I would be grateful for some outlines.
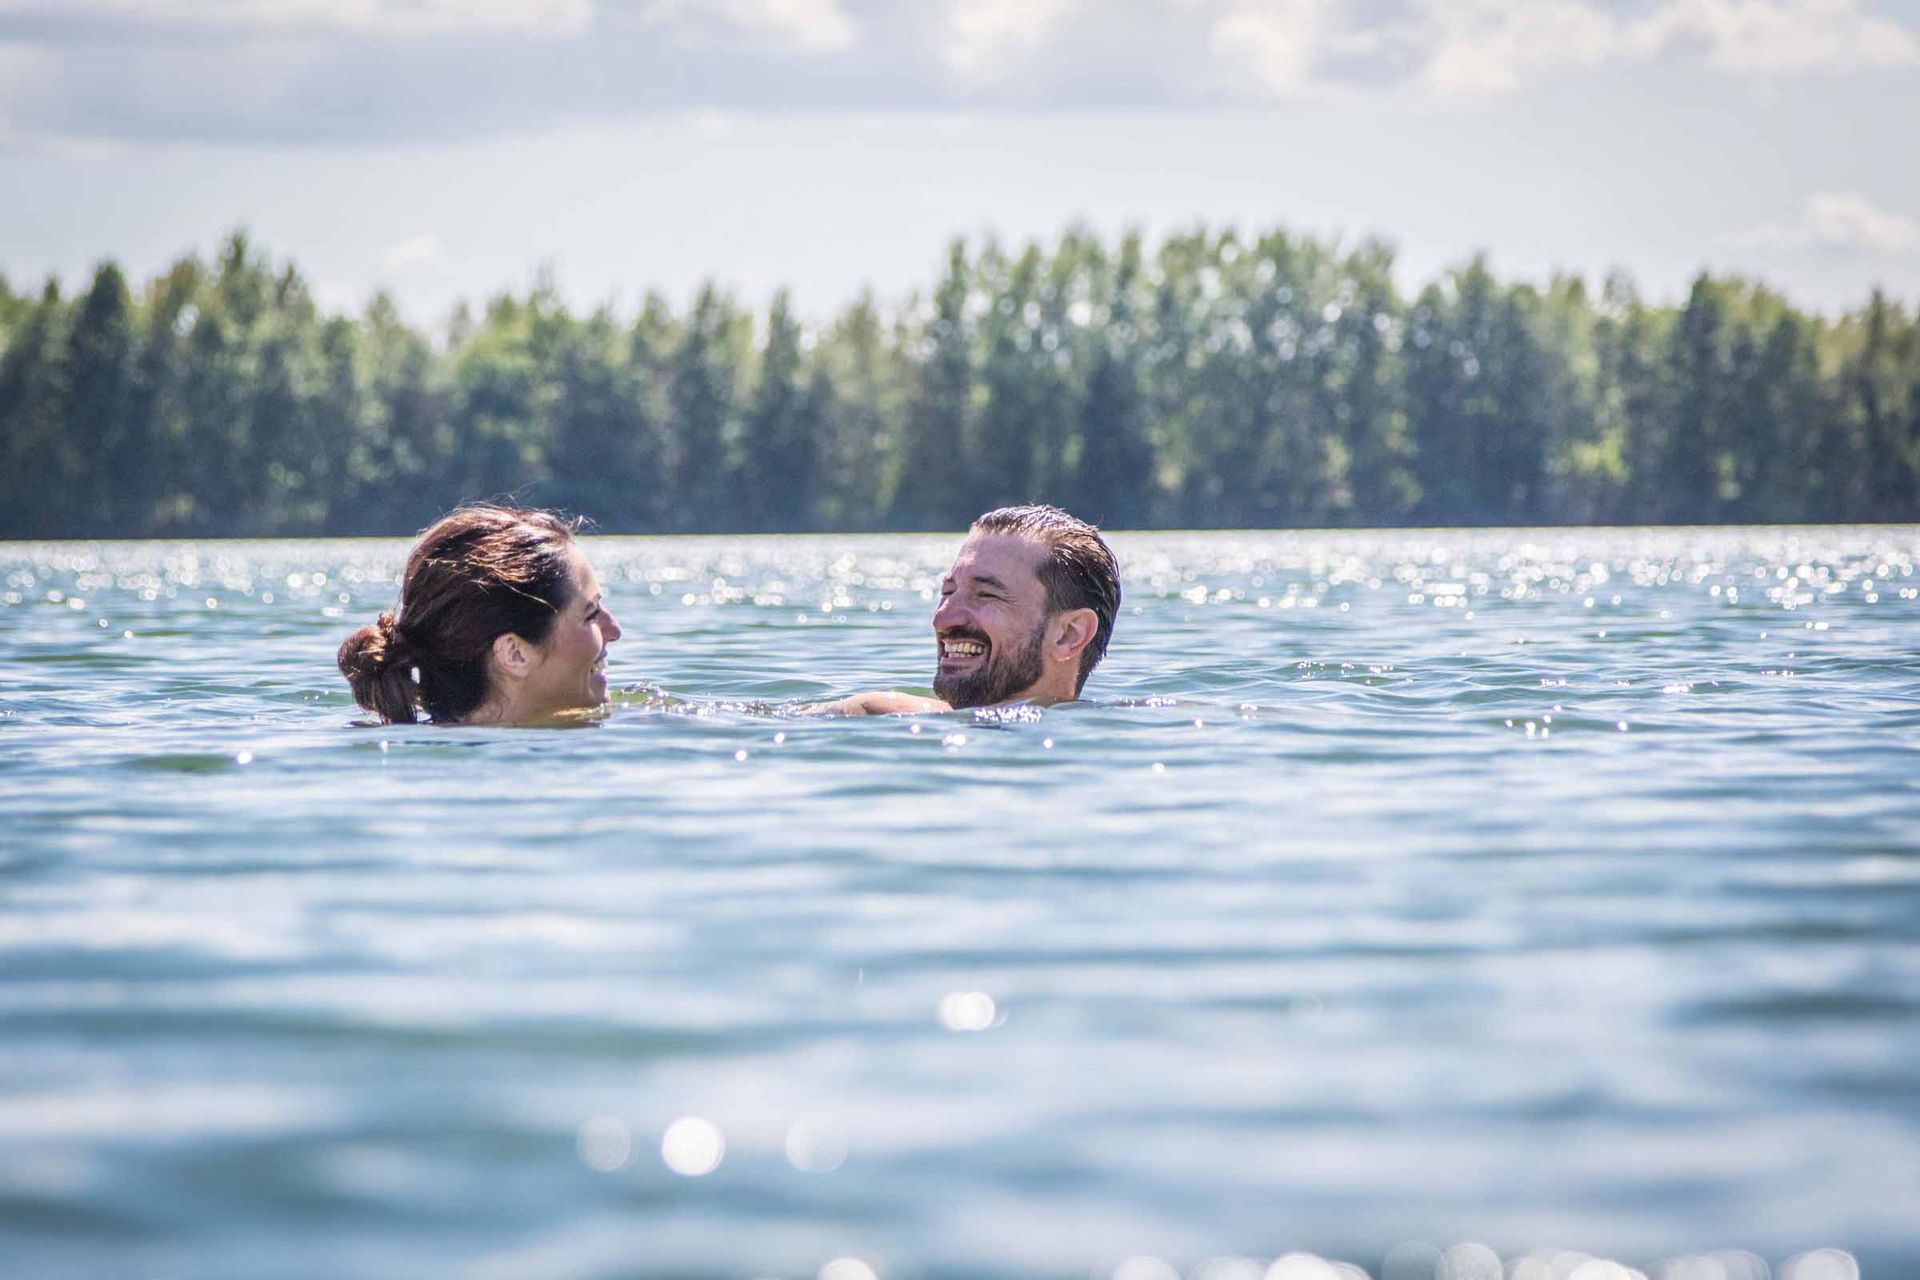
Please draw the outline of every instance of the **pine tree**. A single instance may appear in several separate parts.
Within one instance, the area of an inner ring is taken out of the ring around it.
[[[632,356],[632,335],[604,308],[583,323],[570,326],[560,340],[556,363],[557,400],[553,407],[552,486],[548,500],[563,508],[588,514],[604,528],[647,529],[653,517],[658,474],[657,429],[641,391]]]
[[[889,522],[897,528],[932,529],[963,527],[979,512],[970,509],[970,494],[963,483],[956,483],[966,459],[961,444],[971,437],[974,416],[972,338],[968,312],[970,273],[964,246],[956,242],[950,250],[947,273],[934,297],[933,313],[926,322],[918,376],[907,408],[902,454],[904,461]]]
[[[1108,300],[1106,321],[1094,335],[1095,353],[1079,415],[1080,454],[1076,506],[1089,520],[1111,527],[1135,528],[1147,526],[1152,520],[1156,457],[1149,437],[1136,298],[1143,266],[1141,241],[1136,234],[1123,241]]]
[[[741,327],[731,305],[710,282],[701,288],[671,362],[669,394],[673,432],[678,444],[672,500],[677,528],[687,531],[737,530],[743,522],[731,498],[733,476],[733,438],[738,407]]]
[[[135,325],[130,294],[120,269],[110,262],[99,267],[68,332],[65,357],[67,387],[63,519],[67,532],[75,536],[124,535],[139,531],[135,495],[130,493],[122,470],[136,455],[130,448],[136,424]]]
[[[789,294],[783,290],[775,296],[769,315],[767,340],[761,361],[759,381],[746,419],[741,475],[743,505],[750,527],[763,531],[796,531],[806,529],[814,505],[816,424],[809,421],[811,392],[804,367],[803,332],[792,312]]]
[[[79,475],[84,461],[74,456],[65,428],[68,399],[68,363],[65,357],[67,309],[56,282],[49,280],[40,297],[14,326],[0,361],[0,536],[24,538],[56,536],[71,529],[70,495],[74,476]]]

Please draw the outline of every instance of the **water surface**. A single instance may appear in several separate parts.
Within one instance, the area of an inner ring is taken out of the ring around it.
[[[1601,1255],[1657,1275],[1738,1276],[1736,1247],[1809,1277],[1849,1250],[1872,1277],[1920,1271],[1920,531],[1889,528],[1119,535],[1128,602],[1087,704],[1024,714],[815,721],[768,714],[811,698],[930,680],[932,596],[954,538],[593,539],[588,546],[628,637],[611,651],[618,713],[585,731],[361,729],[331,657],[344,634],[392,603],[403,541],[0,544],[0,1270],[33,1277],[780,1276],[1254,1278],[1288,1250],[1347,1260],[1380,1277],[1433,1273],[1404,1242],[1482,1243],[1533,1280]],[[1484,1277],[1489,1253],[1455,1249],[1453,1275]]]

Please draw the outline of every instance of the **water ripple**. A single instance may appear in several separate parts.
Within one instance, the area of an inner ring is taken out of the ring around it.
[[[1451,1243],[1460,1268],[1504,1257],[1515,1280],[1613,1257],[1655,1275],[1746,1275],[1739,1244],[1800,1280],[1847,1257],[1875,1276],[1920,1269],[1920,665],[1920,530],[1853,528],[1120,535],[1128,602],[1085,704],[856,721],[798,717],[800,705],[874,686],[925,690],[945,538],[597,539],[590,548],[628,635],[612,652],[616,714],[573,733],[362,727],[331,662],[344,632],[392,603],[403,543],[362,541],[0,545],[0,1255],[23,1276],[553,1275],[1252,1276],[1304,1249],[1399,1279],[1415,1239]],[[714,1163],[672,1164],[661,1144],[688,1117],[715,1135]],[[1323,1274],[1300,1252],[1274,1275]]]

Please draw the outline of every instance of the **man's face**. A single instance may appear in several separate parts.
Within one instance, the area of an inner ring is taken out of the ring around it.
[[[976,533],[967,538],[942,586],[942,599],[932,619],[938,647],[938,664],[933,684],[934,694],[956,708],[988,706],[1020,698],[1044,675],[1042,647],[1047,619],[1046,596],[1037,573],[1047,553],[1040,543],[1010,534]]]

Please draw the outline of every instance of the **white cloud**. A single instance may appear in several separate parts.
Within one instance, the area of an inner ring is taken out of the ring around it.
[[[1843,71],[1874,67],[1910,66],[1920,62],[1920,36],[1891,18],[1863,12],[1859,0],[1669,0],[1635,25],[1629,37],[1634,47],[1652,54],[1687,47],[1702,47],[1710,63],[1727,69],[1753,72],[1822,70]]]
[[[1335,0],[1235,0],[1214,26],[1211,39],[1214,51],[1249,75],[1261,91],[1278,95],[1295,95],[1315,88],[1321,62],[1330,50],[1336,30]]]
[[[861,36],[861,25],[843,9],[840,0],[655,0],[647,12],[654,19],[683,24],[714,20],[728,28],[752,34],[768,36],[795,51],[811,55],[841,53],[857,45]]]
[[[1811,251],[1834,255],[1895,255],[1920,251],[1920,222],[1879,208],[1865,196],[1856,192],[1825,192],[1809,196],[1803,206],[1800,221],[1789,225],[1767,223],[1725,238],[1736,247],[1798,251]]]
[[[1071,0],[949,0],[945,17],[941,57],[950,70],[968,79],[994,80],[1004,68],[1035,52],[1069,9]]]
[[[1378,62],[1400,70],[1385,83],[1402,83],[1443,96],[1489,95],[1509,92],[1542,75],[1568,68],[1597,66],[1618,54],[1623,41],[1619,21],[1589,0],[1416,0],[1410,8],[1364,23],[1353,20],[1353,6],[1336,0],[1232,0],[1211,31],[1214,51],[1247,74],[1256,91],[1283,97],[1334,91],[1359,68]]]
[[[43,0],[0,0],[0,14],[58,12],[63,18],[90,17],[128,20],[156,26],[221,26],[233,28],[289,28],[409,34],[430,34],[462,31],[513,32],[560,35],[575,34],[592,22],[597,0],[66,0],[56,7]]]
[[[1633,93],[1636,69],[1715,68],[1703,80],[1920,66],[1920,11],[1879,0],[0,0],[0,39],[35,53],[0,57],[0,139],[16,147],[44,139],[291,141],[482,136],[569,120],[669,116],[702,106],[743,113],[949,111],[959,107],[1152,112],[1302,98],[1385,99],[1416,111],[1443,100],[1494,101],[1564,75],[1606,71],[1604,93]]]
[[[1747,73],[1828,72],[1920,65],[1920,35],[1892,18],[1865,11],[1862,0],[1661,0],[1636,16],[1597,0],[1415,0],[1409,11],[1356,22],[1352,5],[1335,0],[1230,0],[1213,25],[1212,46],[1228,65],[1250,74],[1256,92],[1286,97],[1338,87],[1328,67],[1392,55],[1409,55],[1414,86],[1441,96],[1488,96],[1512,92],[1546,76],[1565,71],[1693,57],[1726,71]]]
[[[1621,40],[1617,24],[1609,14],[1579,0],[1476,0],[1466,3],[1433,0],[1425,7],[1437,35],[1420,77],[1425,86],[1442,95],[1484,95],[1514,91],[1528,81],[1556,71],[1597,66],[1614,56]]]

